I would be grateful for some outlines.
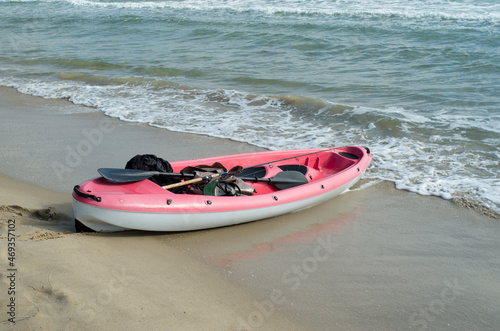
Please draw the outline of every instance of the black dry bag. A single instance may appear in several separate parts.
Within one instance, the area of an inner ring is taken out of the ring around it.
[[[146,154],[142,155],[137,155],[128,161],[124,169],[135,169],[148,171],[169,172],[169,173],[173,172],[172,167],[169,162],[163,159],[151,154]],[[148,179],[161,186],[165,186],[171,184],[180,182],[182,180],[182,176],[167,176],[155,175]],[[188,190],[184,187],[179,187],[169,190],[175,193],[182,193]]]

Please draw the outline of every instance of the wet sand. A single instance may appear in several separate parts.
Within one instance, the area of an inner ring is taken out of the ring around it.
[[[139,124],[122,122],[103,116],[97,110],[75,106],[64,100],[48,100],[22,95],[9,88],[0,88],[0,133],[2,137],[0,164],[0,207],[1,243],[0,252],[2,287],[0,302],[3,310],[0,325],[8,329],[131,329],[234,330],[241,329],[314,330],[500,330],[500,257],[500,221],[438,198],[394,190],[392,183],[383,182],[373,185],[362,182],[353,190],[314,208],[267,220],[230,227],[185,233],[149,233],[136,231],[111,234],[74,234],[70,192],[74,185],[96,176],[98,167],[122,167],[133,155],[152,153],[171,161],[191,158],[256,151],[256,147],[226,140],[176,133]],[[7,248],[9,221],[15,220],[15,325],[8,321],[10,274]]]
[[[294,318],[313,330],[496,330],[500,325],[498,311],[500,299],[498,221],[484,218],[471,211],[465,211],[438,198],[404,194],[396,190],[388,183],[348,193],[315,208],[267,221],[200,233],[191,233],[160,239],[180,248],[219,268],[224,277],[257,295],[257,301],[269,311],[278,311]],[[278,296],[281,300],[273,301],[272,296]],[[253,313],[261,311],[256,305]]]

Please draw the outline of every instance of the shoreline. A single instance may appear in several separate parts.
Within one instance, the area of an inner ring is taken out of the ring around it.
[[[154,154],[168,161],[174,161],[206,157],[268,150],[247,143],[190,133],[182,133],[140,123],[123,121],[103,115],[97,108],[76,105],[65,99],[49,99],[23,94],[10,87],[0,86],[0,96],[6,105],[2,111],[8,110],[10,104],[29,113],[25,115],[36,121],[44,122],[45,128],[41,131],[32,125],[12,124],[5,123],[5,117],[16,119],[16,115],[8,112],[4,116],[4,124],[0,124],[0,129],[12,131],[22,129],[32,132],[18,143],[31,150],[23,153],[15,152],[9,163],[9,151],[3,151],[4,156],[0,161],[1,168],[0,172],[15,179],[44,187],[59,192],[71,192],[73,186],[91,178],[99,177],[95,169],[102,167],[123,167],[129,159],[138,154]],[[453,197],[450,201],[465,209],[473,210],[482,215],[500,220],[500,213],[474,200],[463,197]],[[55,135],[47,135],[47,131],[56,132],[62,129],[57,126],[58,121],[47,122],[47,116],[54,119],[64,114],[70,117],[65,126],[65,130],[60,134],[66,138],[62,141]],[[112,134],[113,140],[126,141],[129,145],[115,145],[105,138]],[[30,166],[33,153],[36,157],[44,159],[44,163]],[[29,177],[19,171],[18,166],[19,161],[29,171]],[[174,148],[168,148],[170,138],[177,144]],[[32,175],[39,171],[43,172],[41,178],[36,178]],[[38,138],[36,142],[30,141],[29,137],[34,134]],[[46,142],[54,146],[48,148],[40,144]],[[36,151],[42,149],[48,156]],[[176,148],[180,144],[183,150]],[[404,190],[400,191],[407,193],[414,193]],[[77,181],[71,179],[73,174]]]
[[[440,198],[397,190],[391,182],[362,185],[319,206],[276,218],[224,228],[181,233],[151,233],[135,231],[112,234],[74,234],[70,191],[72,186],[97,175],[97,167],[122,167],[133,155],[151,153],[170,161],[261,150],[248,144],[189,134],[176,133],[142,124],[123,122],[63,100],[49,100],[21,94],[10,88],[0,87],[3,140],[0,163],[0,222],[2,239],[8,239],[9,220],[16,220],[16,261],[20,276],[16,280],[16,328],[120,328],[138,329],[167,327],[190,330],[213,329],[388,329],[499,329],[500,321],[492,308],[500,301],[499,272],[495,248],[500,227],[499,221]],[[6,275],[7,255],[2,253],[0,275]],[[14,329],[4,311],[0,325]],[[1,292],[0,302],[3,306],[10,299],[6,290]],[[8,285],[7,277],[2,277],[2,284]]]

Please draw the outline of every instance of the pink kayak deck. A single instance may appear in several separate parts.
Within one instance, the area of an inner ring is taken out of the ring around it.
[[[148,180],[128,183],[114,183],[102,178],[93,179],[81,184],[80,191],[100,197],[100,201],[79,196],[73,192],[73,199],[90,206],[111,210],[145,213],[219,213],[240,210],[264,208],[279,204],[285,204],[323,194],[343,186],[360,176],[367,168],[371,160],[371,156],[364,147],[342,147],[333,149],[311,149],[262,152],[215,157],[193,160],[171,162],[174,172],[179,172],[187,166],[194,166],[202,164],[210,165],[216,162],[220,162],[228,169],[238,165],[245,168],[259,165],[267,170],[264,178],[271,178],[281,171],[279,165],[302,165],[307,167],[306,177],[310,183],[287,189],[279,190],[273,185],[264,182],[246,182],[255,188],[256,192],[254,196],[209,196],[186,194],[175,194]],[[278,162],[274,161],[286,159]]]

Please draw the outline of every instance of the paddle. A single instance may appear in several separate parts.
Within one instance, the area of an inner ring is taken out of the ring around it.
[[[194,174],[169,173],[154,171],[148,171],[132,169],[106,168],[99,168],[98,171],[102,176],[108,180],[116,182],[130,182],[144,180],[156,175],[162,175],[184,177],[194,177]],[[242,177],[241,179],[245,181],[264,182],[275,185],[279,189],[284,189],[293,187],[308,183],[307,179],[300,171],[282,171],[272,178]],[[165,189],[170,189],[176,187],[187,185],[215,178],[228,173],[222,173],[220,174],[214,174],[177,183],[165,186],[162,187]]]
[[[100,168],[98,171],[103,177],[111,181],[120,182],[130,182],[144,180],[156,175],[164,175],[182,177],[194,177],[194,174],[172,173],[168,173],[153,171],[147,171],[131,169]],[[277,188],[282,189],[296,186],[304,184],[308,182],[304,175],[298,171],[283,171],[283,175],[278,176],[280,173],[274,177],[277,181],[272,182]],[[246,169],[252,168],[256,169],[260,166],[309,155],[330,151],[336,148],[336,147],[326,149],[303,154],[263,163],[245,168]],[[248,181],[266,181],[271,183],[271,179],[267,178],[259,178],[255,177],[248,178],[242,177],[241,179]],[[191,181],[184,181],[173,185],[181,184],[179,186],[191,184]],[[217,177],[223,174],[215,174],[211,176]],[[196,182],[203,180],[203,179],[198,178]],[[278,187],[279,184],[283,188]]]
[[[149,171],[134,169],[107,168],[100,168],[96,171],[98,171],[100,175],[108,180],[115,182],[130,182],[144,180],[156,175],[173,176],[182,177],[184,178],[189,177],[193,177],[196,175],[192,174],[170,173],[165,172],[153,171]]]

